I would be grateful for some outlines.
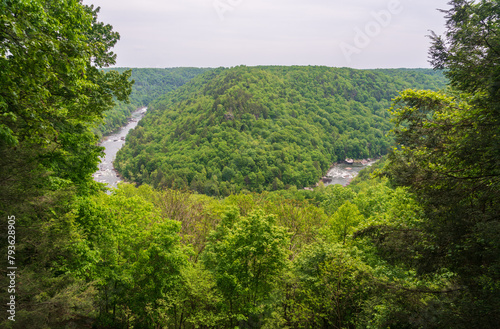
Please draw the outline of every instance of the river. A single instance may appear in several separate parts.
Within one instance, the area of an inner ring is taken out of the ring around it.
[[[363,163],[359,162],[355,162],[351,164],[344,163],[336,164],[328,171],[324,178],[328,178],[323,180],[325,185],[339,184],[344,186],[349,184],[349,183],[360,171],[368,166],[370,166],[378,160],[374,160],[372,161],[367,161]]]
[[[101,160],[98,171],[93,174],[94,179],[98,182],[106,183],[110,187],[117,187],[117,184],[122,180],[114,168],[113,163],[116,157],[118,150],[122,148],[125,143],[125,139],[129,131],[135,128],[140,120],[145,114],[147,110],[146,108],[142,108],[133,112],[131,118],[128,124],[118,130],[117,132],[105,137],[99,145],[104,147],[105,156]],[[364,163],[356,162],[352,164],[342,163],[334,165],[326,174],[323,181],[325,185],[339,184],[345,186],[357,175],[359,171],[373,164],[377,160]]]
[[[133,112],[128,123],[116,132],[103,138],[103,140],[99,145],[105,148],[104,152],[105,154],[104,158],[101,158],[101,162],[99,165],[99,169],[93,175],[95,181],[105,183],[110,187],[117,187],[117,184],[122,180],[114,168],[113,163],[116,157],[117,152],[122,148],[125,143],[125,139],[128,133],[132,129],[134,129],[145,114],[147,110],[146,108],[142,108]]]

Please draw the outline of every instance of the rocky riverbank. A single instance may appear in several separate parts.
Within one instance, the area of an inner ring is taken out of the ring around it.
[[[339,184],[343,186],[347,186],[354,177],[363,169],[375,163],[379,159],[348,159],[334,164],[320,181],[316,185],[317,187],[321,181],[325,185]]]

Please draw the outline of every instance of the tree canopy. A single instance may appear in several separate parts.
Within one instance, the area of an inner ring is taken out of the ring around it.
[[[7,233],[7,219],[15,217],[16,246],[15,255],[17,270],[16,301],[19,327],[48,327],[64,318],[71,319],[92,314],[92,305],[81,299],[93,295],[93,288],[78,279],[71,271],[85,262],[85,244],[85,240],[76,228],[72,212],[77,199],[97,192],[102,187],[91,179],[95,171],[103,148],[97,147],[97,138],[91,130],[102,120],[103,113],[114,105],[115,100],[126,101],[131,89],[130,72],[105,72],[101,69],[114,64],[116,56],[111,50],[119,39],[119,35],[111,26],[98,21],[99,8],[82,4],[80,0],[8,0],[0,2],[0,216],[2,220],[2,238]],[[1,250],[7,250],[7,238],[0,242]],[[29,323],[23,322],[23,314],[29,314]],[[61,261],[69,258],[72,265]],[[7,296],[4,289],[1,300]],[[37,291],[44,291],[43,295],[37,295]]]
[[[203,194],[225,196],[242,190],[259,191],[280,189],[294,185],[300,188],[315,184],[334,162],[343,160],[347,157],[359,159],[383,155],[389,150],[392,140],[384,135],[392,128],[386,109],[398,91],[411,86],[435,89],[444,86],[445,80],[441,73],[430,70],[360,70],[319,67],[242,67],[227,69],[216,69],[199,76],[177,90],[162,97],[150,105],[148,113],[135,130],[131,132],[124,147],[117,155],[116,168],[128,180],[160,187],[188,188]]]
[[[0,1],[0,215],[2,219],[0,249],[8,250],[16,265],[15,292],[0,289],[0,301],[16,299],[15,321],[0,317],[1,328],[324,328],[497,328],[500,322],[499,127],[499,1],[451,0],[446,33],[442,37],[432,34],[431,60],[437,69],[361,70],[314,67],[266,67],[176,71],[138,70],[137,102],[147,102],[164,88],[178,88],[154,101],[147,116],[130,137],[118,160],[119,169],[138,185],[123,183],[109,194],[91,178],[102,150],[93,131],[116,100],[126,101],[131,85],[128,69],[104,70],[116,60],[111,48],[120,36],[97,18],[98,10],[74,0]],[[344,158],[380,155],[395,139],[392,152],[345,186],[319,186],[311,191],[297,188],[315,182],[332,162]],[[7,248],[6,232],[16,231],[16,244]],[[2,285],[8,287],[6,269],[3,265]],[[439,92],[447,76],[451,88]]]
[[[445,70],[445,74],[450,80],[450,90],[443,92],[406,90],[396,98],[392,111],[396,125],[394,132],[400,148],[393,153],[387,170],[394,183],[411,187],[417,196],[429,219],[423,227],[426,234],[427,246],[421,251],[424,255],[419,265],[422,272],[434,272],[442,268],[448,268],[458,274],[457,289],[461,291],[455,303],[459,313],[470,314],[459,319],[456,328],[490,328],[500,321],[497,310],[500,306],[500,292],[498,284],[500,277],[500,232],[499,228],[500,200],[500,124],[499,81],[500,46],[498,18],[500,7],[497,1],[457,1],[450,1],[452,8],[446,12],[447,28],[444,36],[431,35],[433,45],[430,51],[431,61],[436,68]],[[452,317],[447,321],[458,321]]]
[[[97,21],[98,8],[83,5],[78,1],[13,1],[1,2],[0,67],[1,94],[0,105],[2,113],[0,130],[4,146],[14,146],[22,141],[49,144],[58,133],[57,121],[70,122],[91,122],[100,118],[102,112],[113,105],[113,96],[124,101],[130,92],[129,73],[119,74],[115,72],[105,73],[98,68],[115,64],[115,55],[111,50],[119,38],[118,33],[112,31],[111,26]]]
[[[99,68],[115,64],[115,55],[111,50],[120,37],[111,27],[97,20],[98,7],[82,5],[80,1],[13,1],[1,2],[0,31],[0,119],[1,184],[4,191],[1,196],[6,198],[3,204],[16,203],[17,199],[12,194],[28,187],[24,183],[31,184],[38,179],[32,178],[21,183],[22,177],[37,170],[43,177],[43,171],[50,172],[51,181],[67,182],[84,188],[83,182],[91,183],[88,174],[94,170],[100,149],[94,145],[94,137],[89,128],[102,118],[103,113],[114,105],[114,98],[125,101],[131,91],[130,72],[104,72]]]
[[[160,96],[176,89],[183,85],[196,76],[210,69],[200,68],[195,68],[181,67],[179,68],[167,68],[163,69],[153,68],[132,68],[130,79],[133,83],[132,90],[129,98],[129,102],[117,102],[113,108],[104,113],[105,118],[104,121],[95,131],[99,136],[107,134],[125,125],[131,114],[135,110],[141,107],[146,107],[154,100]],[[104,71],[115,71],[119,73],[123,73],[130,69],[124,68],[109,68]]]

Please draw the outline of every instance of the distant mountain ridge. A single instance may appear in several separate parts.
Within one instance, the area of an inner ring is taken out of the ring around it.
[[[132,91],[130,97],[130,103],[118,102],[114,108],[106,112],[104,123],[95,131],[100,135],[105,135],[126,124],[132,112],[138,108],[148,106],[149,103],[162,95],[174,90],[183,85],[196,76],[210,70],[209,68],[202,68],[182,67],[180,68],[108,68],[103,70],[108,71],[115,71],[122,73],[128,70],[132,70],[130,79],[135,81],[132,87]]]
[[[270,66],[252,67],[240,66],[233,68],[221,68],[210,70],[194,78],[178,89],[159,98],[150,104],[148,113],[135,130],[130,133],[125,146],[118,154],[115,166],[126,179],[159,187],[186,188],[210,195],[228,195],[245,189],[251,191],[274,190],[294,185],[300,188],[314,184],[333,163],[345,158],[366,158],[386,154],[393,140],[385,135],[392,127],[387,110],[393,97],[406,88],[435,89],[443,88],[447,82],[441,72],[428,69],[387,69],[363,70],[310,66]]]

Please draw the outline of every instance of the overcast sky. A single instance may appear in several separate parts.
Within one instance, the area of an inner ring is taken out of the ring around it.
[[[84,3],[101,7],[99,20],[112,25],[122,38],[114,49],[118,56],[116,67],[229,67],[239,65],[323,65],[335,67],[372,68],[428,67],[427,54],[430,40],[426,37],[431,29],[440,35],[444,32],[445,16],[436,9],[448,9],[447,0],[258,0],[84,0]]]

